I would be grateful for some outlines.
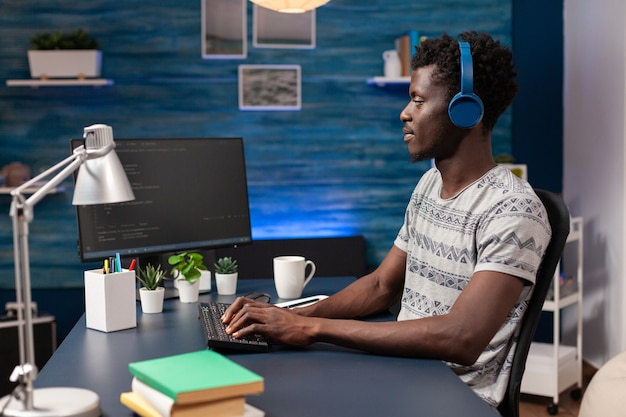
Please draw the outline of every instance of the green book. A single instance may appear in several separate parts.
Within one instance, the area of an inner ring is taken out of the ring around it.
[[[176,404],[188,404],[262,393],[264,389],[264,378],[216,352],[209,350],[204,350],[182,354],[130,363],[129,367],[130,373],[144,383],[173,399]]]

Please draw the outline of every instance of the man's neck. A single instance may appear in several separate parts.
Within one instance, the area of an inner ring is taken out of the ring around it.
[[[490,170],[496,166],[496,164],[491,153],[491,142],[489,137],[475,138],[466,137],[453,157],[434,161],[441,174],[443,183],[441,198],[452,198],[469,185],[483,176]]]

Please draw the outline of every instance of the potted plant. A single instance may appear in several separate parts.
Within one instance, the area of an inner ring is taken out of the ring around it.
[[[502,165],[507,168],[511,170],[515,175],[523,179],[527,179],[527,164],[519,164],[515,163],[515,159],[512,155],[506,154],[500,154],[495,156],[494,155],[494,160],[497,164]]]
[[[168,262],[172,267],[172,274],[176,281],[176,286],[179,292],[180,301],[189,303],[198,301],[199,289],[199,281],[202,275],[201,271],[207,270],[207,268],[203,263],[203,254],[183,252],[172,255],[168,258]]]
[[[99,48],[99,42],[86,31],[81,28],[67,33],[57,32],[47,32],[35,34],[31,40],[31,48],[28,52],[29,65],[31,77],[44,79],[49,78],[91,78],[100,76],[102,54]]]
[[[214,264],[215,270],[215,276],[218,294],[223,295],[232,295],[236,293],[238,273],[238,268],[237,261],[229,257],[222,257]]]
[[[137,279],[142,286],[139,289],[142,311],[149,314],[162,312],[164,296],[164,287],[161,286],[165,272],[161,269],[161,265],[154,266],[148,262],[144,270],[140,267],[138,271]]]

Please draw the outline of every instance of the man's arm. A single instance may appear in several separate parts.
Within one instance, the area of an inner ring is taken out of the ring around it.
[[[476,273],[448,313],[444,315],[396,322],[367,322],[343,320],[330,320],[320,321],[311,329],[312,339],[381,354],[403,356],[436,358],[464,365],[472,365],[502,325],[515,304],[524,284],[521,279],[501,273],[484,271]]]
[[[473,364],[502,325],[515,304],[524,285],[522,279],[497,272],[485,271],[476,273],[448,313],[444,315],[398,322],[366,322],[354,320],[322,318],[334,313],[341,317],[362,316],[376,312],[390,301],[394,286],[386,287],[387,282],[386,275],[375,273],[360,285],[359,280],[336,295],[318,303],[318,308],[308,307],[302,313],[320,315],[324,317],[307,317],[292,311],[258,303],[251,303],[239,298],[225,316],[225,322],[229,323],[229,331],[239,337],[249,334],[262,334],[284,343],[295,345],[305,345],[316,342],[327,342],[380,354],[417,357],[431,357],[466,365]],[[394,248],[385,260],[392,263],[382,270],[392,273],[395,256],[402,257],[400,249]],[[358,299],[364,296],[364,287],[372,291],[370,302],[363,302]]]
[[[394,246],[393,246],[383,261],[375,271],[362,277],[333,296],[307,307],[292,310],[302,316],[333,318],[354,318],[365,317],[386,310],[399,300],[404,284],[404,278],[406,263],[406,253]]]
[[[379,354],[402,356],[435,358],[464,365],[472,365],[504,322],[514,305],[523,287],[523,282],[519,278],[504,274],[484,271],[476,273],[448,313],[443,315],[403,321],[383,322],[368,322],[356,320],[305,317],[292,311],[258,303],[246,304],[231,318],[228,331],[239,338],[249,334],[261,334],[287,344],[304,346],[315,342],[326,342]]]

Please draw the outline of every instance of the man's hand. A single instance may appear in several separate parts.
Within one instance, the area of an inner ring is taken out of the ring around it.
[[[240,296],[226,311],[222,319],[223,323],[227,324],[226,332],[238,338],[254,334],[261,335],[285,344],[301,346],[308,345],[314,342],[314,336],[316,319],[301,316],[288,309],[280,308],[268,303],[261,303],[250,300]]]

